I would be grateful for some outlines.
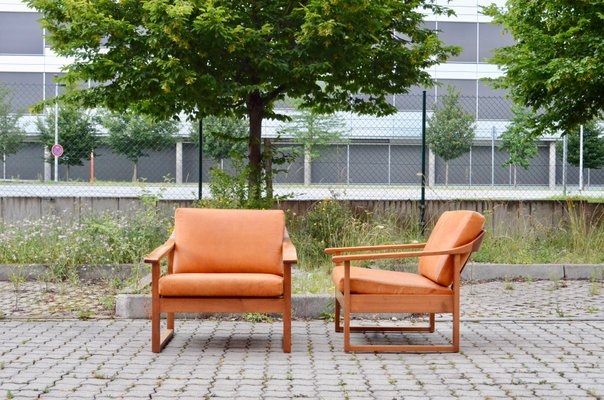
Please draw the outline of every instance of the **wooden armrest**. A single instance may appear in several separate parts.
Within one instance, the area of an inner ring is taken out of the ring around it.
[[[344,261],[367,260],[381,259],[398,258],[405,258],[429,256],[462,254],[470,252],[472,250],[473,242],[468,243],[468,244],[458,247],[450,249],[431,251],[404,252],[388,253],[354,254],[356,255],[341,255],[332,257],[332,260],[336,263],[340,263]]]
[[[147,255],[144,260],[145,263],[157,263],[165,256],[174,249],[175,245],[174,239],[171,236],[171,238]]]
[[[345,252],[358,252],[362,251],[383,250],[407,249],[414,248],[421,248],[425,247],[426,243],[417,243],[415,244],[397,244],[387,245],[365,246],[348,247],[332,248],[328,248],[324,250],[325,254],[337,254]]]
[[[291,240],[288,239],[283,241],[283,263],[286,264],[290,265],[292,264],[296,264],[298,260],[297,257],[297,253],[295,247],[291,241]]]

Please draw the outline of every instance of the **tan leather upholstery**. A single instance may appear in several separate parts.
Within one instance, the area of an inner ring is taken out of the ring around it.
[[[484,223],[484,217],[480,214],[476,212],[462,210],[464,211],[449,211],[442,214],[434,228],[425,246],[424,251],[430,251],[443,250],[457,247],[469,243],[481,233]],[[421,257],[419,263],[419,273],[429,279],[443,286],[450,286],[453,280],[453,256],[443,255],[445,256],[433,256]],[[462,266],[466,261],[469,254],[461,260]]]
[[[377,270],[355,267],[351,267],[351,293],[356,294],[452,294],[451,288],[439,285],[428,279],[420,275],[411,273],[383,270]],[[340,292],[344,292],[344,266],[335,266],[332,272],[332,279],[337,288]]]
[[[270,274],[248,273],[179,273],[165,276],[159,279],[159,292],[160,296],[169,297],[275,297],[283,295],[283,279],[280,275]]]
[[[285,225],[284,211],[278,210],[231,210],[178,208],[175,212],[175,223],[174,238],[175,242],[174,265],[174,273],[259,273],[283,275],[282,248]]]

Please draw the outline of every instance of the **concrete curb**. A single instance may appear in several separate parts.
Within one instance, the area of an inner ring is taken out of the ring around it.
[[[330,315],[333,311],[333,305],[334,299],[332,294],[304,294],[302,295],[292,295],[292,316],[295,318],[319,318]],[[151,306],[151,296],[147,294],[118,294],[116,297],[116,317],[128,319],[146,319],[150,318]],[[205,318],[213,314],[205,313],[185,313],[181,314],[176,314],[176,318],[186,319],[187,318]]]
[[[604,280],[604,265],[597,264],[575,265],[545,264],[515,265],[471,263],[464,270],[462,278],[467,281],[474,281],[521,278],[529,277],[536,280],[552,279],[561,280],[565,279],[574,280],[595,278]],[[332,294],[300,294],[292,296],[292,313],[294,318],[319,318],[333,314],[334,299]],[[149,318],[151,307],[151,296],[147,294],[118,294],[116,298],[116,317],[134,319]],[[195,314],[177,314],[177,318],[204,318],[210,314],[204,313]]]

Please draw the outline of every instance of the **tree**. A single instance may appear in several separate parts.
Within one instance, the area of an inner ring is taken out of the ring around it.
[[[545,131],[569,130],[600,116],[604,108],[604,81],[601,76],[604,65],[604,36],[602,32],[602,3],[597,1],[549,0],[538,1],[508,0],[504,9],[493,5],[485,9],[485,14],[493,17],[495,23],[501,24],[516,39],[516,44],[498,49],[490,62],[500,65],[506,75],[496,82],[497,87],[509,89],[514,102],[530,107],[536,114],[537,129],[533,132],[538,135]]]
[[[88,113],[74,106],[64,104],[59,107],[58,132],[59,142],[62,146],[64,150],[63,155],[59,157],[59,164],[67,166],[66,180],[69,180],[69,174],[71,166],[83,166],[83,160],[90,160],[90,157],[99,144],[99,139],[97,135],[96,122],[94,117]],[[47,117],[37,119],[36,125],[40,133],[40,140],[49,150],[55,143],[55,115],[53,111],[49,110]],[[54,156],[50,155],[46,162],[54,162]]]
[[[106,141],[115,153],[124,155],[127,159],[133,163],[133,171],[132,182],[136,182],[138,178],[138,162],[140,158],[149,156],[148,151],[160,151],[174,144],[174,137],[179,131],[178,124],[174,121],[164,121],[156,123],[149,117],[132,113],[115,113],[104,116],[103,120],[103,125],[107,128],[109,135]]]
[[[230,158],[235,155],[240,158],[244,157],[247,146],[246,144],[248,135],[247,128],[247,120],[233,117],[220,117],[210,116],[203,119],[203,151],[215,161]],[[199,147],[199,123],[193,123],[190,133],[190,137],[195,146]]]
[[[533,117],[535,115],[521,106],[513,105],[512,109],[514,116],[511,122],[500,137],[501,141],[500,149],[506,151],[510,157],[502,166],[513,165],[514,185],[517,186],[517,166],[520,166],[527,170],[529,165],[529,160],[536,156],[538,152],[537,146],[535,140],[536,135],[534,132]]]
[[[604,166],[604,135],[603,129],[599,127],[595,121],[590,121],[584,125],[583,138],[583,167],[590,169],[598,169]],[[568,137],[567,150],[567,159],[569,164],[580,167],[580,130],[577,128],[572,131],[566,133]]]
[[[22,146],[25,133],[21,128],[18,123],[20,115],[12,112],[12,105],[10,101],[10,90],[2,84],[0,87],[0,152],[2,153],[3,173],[3,179],[6,179],[6,156],[17,152]]]
[[[161,119],[173,118],[181,113],[197,119],[211,115],[247,116],[249,126],[248,149],[250,198],[260,200],[262,123],[263,119],[284,119],[274,109],[275,102],[288,96],[302,99],[302,104],[324,112],[340,110],[377,115],[393,114],[397,110],[386,98],[387,94],[400,93],[412,85],[430,85],[432,81],[428,69],[460,51],[458,47],[444,45],[433,30],[421,27],[424,12],[451,15],[449,10],[428,0],[343,1],[339,0],[264,0],[252,1],[217,0],[210,2],[186,0],[171,2],[158,0],[119,2],[104,1],[70,2],[63,0],[27,0],[28,4],[42,14],[42,25],[51,33],[53,51],[74,61],[65,68],[64,82],[96,81],[105,83],[65,95],[70,101],[122,111],[129,109]]]
[[[428,126],[426,132],[426,142],[435,155],[441,158],[445,161],[445,185],[448,186],[448,162],[459,157],[467,152],[471,149],[475,134],[474,116],[463,111],[461,104],[458,102],[462,91],[457,91],[449,85],[447,95],[438,99],[443,99],[435,105],[433,114],[428,119]]]
[[[291,135],[296,143],[302,145],[304,160],[304,185],[310,185],[311,176],[312,160],[318,156],[320,148],[332,143],[341,141],[344,130],[344,123],[335,114],[324,114],[312,109],[298,108],[298,112],[293,116],[290,123],[284,128],[280,130],[281,134]]]

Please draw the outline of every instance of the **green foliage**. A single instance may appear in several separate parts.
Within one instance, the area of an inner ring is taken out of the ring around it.
[[[500,137],[501,142],[500,149],[508,153],[509,159],[503,165],[510,165],[519,166],[528,169],[530,159],[536,156],[538,151],[535,139],[534,129],[531,122],[533,114],[520,106],[514,105],[512,108],[514,116],[510,124]]]
[[[287,197],[277,197],[270,195],[265,195],[255,199],[250,197],[247,188],[247,184],[249,177],[250,169],[241,158],[237,158],[237,154],[232,154],[235,158],[231,158],[232,164],[232,171],[226,171],[214,168],[210,169],[211,180],[209,185],[212,196],[210,199],[203,199],[197,205],[201,207],[232,209],[272,209],[276,200],[283,200]]]
[[[341,110],[378,115],[392,114],[397,110],[386,98],[387,94],[398,93],[414,85],[428,85],[433,82],[427,70],[460,50],[440,42],[436,32],[421,26],[425,12],[450,15],[448,10],[427,0],[394,0],[351,2],[327,0],[263,0],[242,3],[229,0],[168,2],[160,0],[122,2],[117,3],[109,1],[69,2],[62,0],[28,0],[27,4],[42,14],[42,25],[49,31],[53,50],[60,56],[69,57],[74,61],[65,68],[64,82],[76,83],[90,80],[104,84],[69,92],[65,95],[70,101],[122,111],[131,110],[165,120],[185,113],[194,119],[211,115],[247,116],[249,123],[249,198],[260,199],[262,192],[261,155],[262,119],[285,118],[275,113],[274,104],[286,96],[302,99],[302,104],[326,112]]]
[[[160,151],[174,144],[174,137],[178,132],[178,124],[174,121],[169,121],[155,122],[150,118],[145,116],[132,113],[113,113],[106,115],[103,119],[103,123],[108,130],[109,135],[107,141],[112,150],[116,153],[124,155],[127,159],[133,163],[133,176],[132,181],[137,181],[137,165],[140,158],[149,156],[148,151]]]
[[[604,165],[604,134],[603,130],[597,125],[595,121],[590,121],[584,125],[583,140],[583,168],[599,169]],[[567,159],[570,164],[578,167],[580,164],[580,128],[576,128],[566,133],[568,138],[567,147]]]
[[[82,216],[81,220],[70,224],[55,216],[47,216],[39,220],[31,221],[21,221],[17,224],[0,224],[0,263],[12,264],[17,263],[27,264],[32,263],[50,265],[52,279],[65,279],[74,276],[76,268],[82,265],[105,265],[129,263],[139,263],[148,252],[162,243],[169,236],[172,226],[171,218],[158,213],[156,205],[150,199],[143,202],[143,207],[131,215],[116,213]]]
[[[20,115],[16,113],[12,113],[11,94],[9,88],[4,85],[0,85],[0,153],[3,157],[3,164],[5,156],[16,153],[22,146],[25,133],[18,124],[18,120]],[[3,179],[7,179],[6,178],[3,173]]]
[[[376,215],[366,211],[357,216],[352,213],[349,202],[335,200],[324,200],[317,203],[303,216],[289,215],[288,228],[293,242],[297,247],[300,264],[303,268],[316,269],[325,264],[331,265],[329,258],[324,253],[324,248],[333,247],[386,244],[391,243],[407,243],[416,240],[421,237],[419,226],[414,218],[402,219],[392,211]],[[385,262],[384,267],[392,267],[393,263]]]
[[[246,153],[248,136],[248,125],[245,119],[233,117],[222,117],[210,116],[203,119],[203,151],[213,159],[217,161],[222,159],[235,158],[243,158]],[[190,133],[190,137],[195,146],[199,147],[199,124],[196,120],[192,125]]]
[[[445,161],[445,181],[448,185],[448,162],[461,156],[470,150],[475,136],[475,118],[470,114],[464,112],[459,100],[462,91],[456,91],[453,87],[448,86],[447,95],[440,97],[441,101],[435,105],[433,114],[429,117],[426,132],[426,142],[435,155],[441,158]]]
[[[604,37],[602,33],[602,4],[598,1],[544,0],[540,1],[508,0],[505,7],[497,8],[494,4],[483,11],[511,33],[516,41],[514,45],[497,49],[491,62],[500,66],[506,74],[495,83],[497,87],[509,89],[514,102],[530,107],[535,112],[538,129],[533,133],[540,134],[547,129],[552,132],[572,129],[599,116],[604,108],[604,82],[601,78],[601,72],[604,67]]]
[[[327,114],[321,113],[313,109],[302,108],[298,107],[297,113],[291,117],[291,120],[286,127],[280,130],[279,133],[285,135],[293,137],[294,141],[303,147],[303,151],[308,153],[309,157],[314,160],[319,154],[319,149],[332,143],[341,142],[345,127],[343,122],[336,114]]]
[[[66,165],[67,167],[83,165],[83,160],[90,160],[90,155],[98,146],[100,142],[95,125],[95,118],[86,112],[76,106],[64,105],[60,105],[59,109],[58,130],[58,139],[64,150],[63,154],[59,159],[59,164]],[[55,143],[55,115],[54,110],[49,109],[47,118],[38,118],[36,123],[40,134],[40,141],[50,149]],[[47,161],[52,163],[55,157],[50,155]]]

